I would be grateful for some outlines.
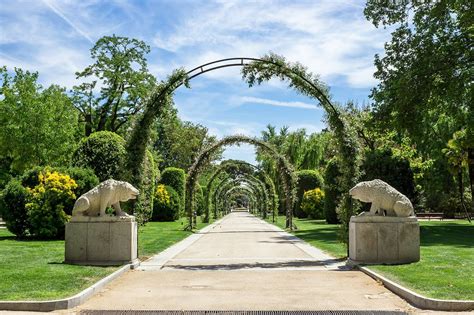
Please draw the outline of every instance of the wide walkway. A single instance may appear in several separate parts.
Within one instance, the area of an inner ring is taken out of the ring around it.
[[[407,303],[361,272],[348,270],[343,264],[285,232],[245,212],[231,213],[217,223],[183,241],[177,245],[143,263],[139,269],[128,272],[113,282],[98,294],[77,309],[102,310],[244,310],[368,310],[415,311]]]

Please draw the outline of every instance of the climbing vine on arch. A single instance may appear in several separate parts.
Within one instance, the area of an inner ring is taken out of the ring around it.
[[[349,189],[356,184],[359,177],[358,158],[358,145],[356,139],[351,132],[338,107],[332,103],[328,95],[328,88],[317,76],[310,72],[301,63],[293,63],[287,62],[285,58],[275,54],[271,53],[247,65],[243,66],[242,73],[243,79],[248,83],[250,87],[261,84],[273,78],[276,78],[288,83],[288,86],[301,94],[309,97],[317,101],[327,114],[328,123],[335,135],[341,160],[341,169],[342,173],[341,182],[341,190],[345,192],[338,206],[338,215],[341,222],[341,239],[348,245],[348,229],[350,218],[353,213],[351,199],[348,193]]]

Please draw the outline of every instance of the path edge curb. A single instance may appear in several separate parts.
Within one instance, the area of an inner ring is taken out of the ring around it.
[[[101,279],[92,285],[72,297],[62,299],[41,301],[0,301],[0,310],[13,311],[40,311],[45,312],[63,309],[69,309],[77,306],[83,303],[106,285],[127,271],[136,268],[137,262],[132,264],[128,264],[121,267],[111,274]]]
[[[385,287],[397,295],[401,297],[417,308],[428,310],[443,311],[470,311],[474,310],[474,300],[446,300],[430,298],[421,295],[406,288],[395,282],[390,280],[366,267],[355,265],[358,269],[374,279],[381,282]]]

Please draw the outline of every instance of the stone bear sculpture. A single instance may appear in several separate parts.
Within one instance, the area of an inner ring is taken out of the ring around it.
[[[116,216],[121,217],[128,216],[128,214],[123,211],[120,206],[120,202],[124,202],[131,199],[136,199],[140,192],[128,182],[120,181],[110,179],[103,182],[78,198],[75,203],[72,213],[73,216],[105,216],[106,207],[112,206],[115,210]]]
[[[379,179],[373,179],[375,180],[361,182],[354,186],[349,192],[352,198],[359,200],[366,203],[372,203],[370,210],[369,215],[376,215],[389,216],[406,217],[414,215],[414,210],[411,202],[407,197],[385,182]]]

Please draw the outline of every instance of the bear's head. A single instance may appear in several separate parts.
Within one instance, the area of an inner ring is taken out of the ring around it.
[[[123,202],[127,201],[131,199],[136,199],[139,194],[139,193],[138,189],[137,189],[129,183],[127,182],[120,182],[121,189],[120,194],[120,201]]]
[[[349,193],[351,197],[357,200],[359,200],[366,203],[370,203],[374,200],[371,199],[372,192],[371,194],[371,190],[372,184],[371,186],[371,181],[365,181],[359,183],[349,190]]]

